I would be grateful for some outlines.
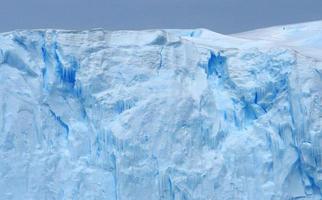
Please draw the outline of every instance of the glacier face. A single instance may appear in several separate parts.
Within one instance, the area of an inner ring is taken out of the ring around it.
[[[308,42],[288,43],[283,38],[273,41],[269,38],[253,39],[253,35],[264,37],[262,31],[231,36],[222,35],[202,29],[194,30],[162,30],[110,32],[98,29],[89,31],[69,31],[47,30],[18,31],[0,34],[0,189],[1,199],[22,200],[44,199],[49,200],[104,200],[151,200],[155,199],[174,200],[253,200],[322,199],[322,63],[316,54],[322,47]],[[294,26],[282,30],[294,34]]]

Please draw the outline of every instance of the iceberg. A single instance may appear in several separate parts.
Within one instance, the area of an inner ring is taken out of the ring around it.
[[[301,199],[318,200],[322,198],[322,21],[268,28],[230,35],[224,35],[204,29],[180,30],[109,31],[101,29],[82,31],[52,30],[19,30],[0,34],[0,200],[155,200],[282,200]]]

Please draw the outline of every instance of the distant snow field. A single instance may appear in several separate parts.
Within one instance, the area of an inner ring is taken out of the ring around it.
[[[0,200],[296,200],[322,200],[322,21],[306,23],[268,28],[231,35],[223,35],[204,29],[184,30],[108,31],[98,29],[87,31],[42,30],[23,30],[0,34]]]

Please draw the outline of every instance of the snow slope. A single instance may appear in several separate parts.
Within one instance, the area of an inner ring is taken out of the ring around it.
[[[260,30],[228,36],[202,29],[188,30],[107,31],[103,30],[77,31],[49,30],[16,31],[0,34],[0,199],[9,200],[117,200],[240,200],[260,200],[322,199],[322,62],[322,43],[322,21]]]
[[[283,46],[287,46],[299,51],[298,53],[304,53],[313,57],[317,58],[322,59],[322,21],[314,21],[300,24],[296,24],[283,26],[279,26],[251,31],[246,32],[232,35],[233,36],[255,40],[263,40],[272,42],[275,45]]]

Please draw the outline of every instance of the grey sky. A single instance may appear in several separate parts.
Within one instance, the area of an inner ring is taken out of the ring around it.
[[[123,29],[143,29],[166,28],[207,28],[220,33],[233,33],[267,26],[316,20],[322,20],[322,0],[3,0],[1,3],[0,20],[0,32],[8,31],[16,29],[47,28],[76,29],[85,29],[102,27],[110,30]]]

